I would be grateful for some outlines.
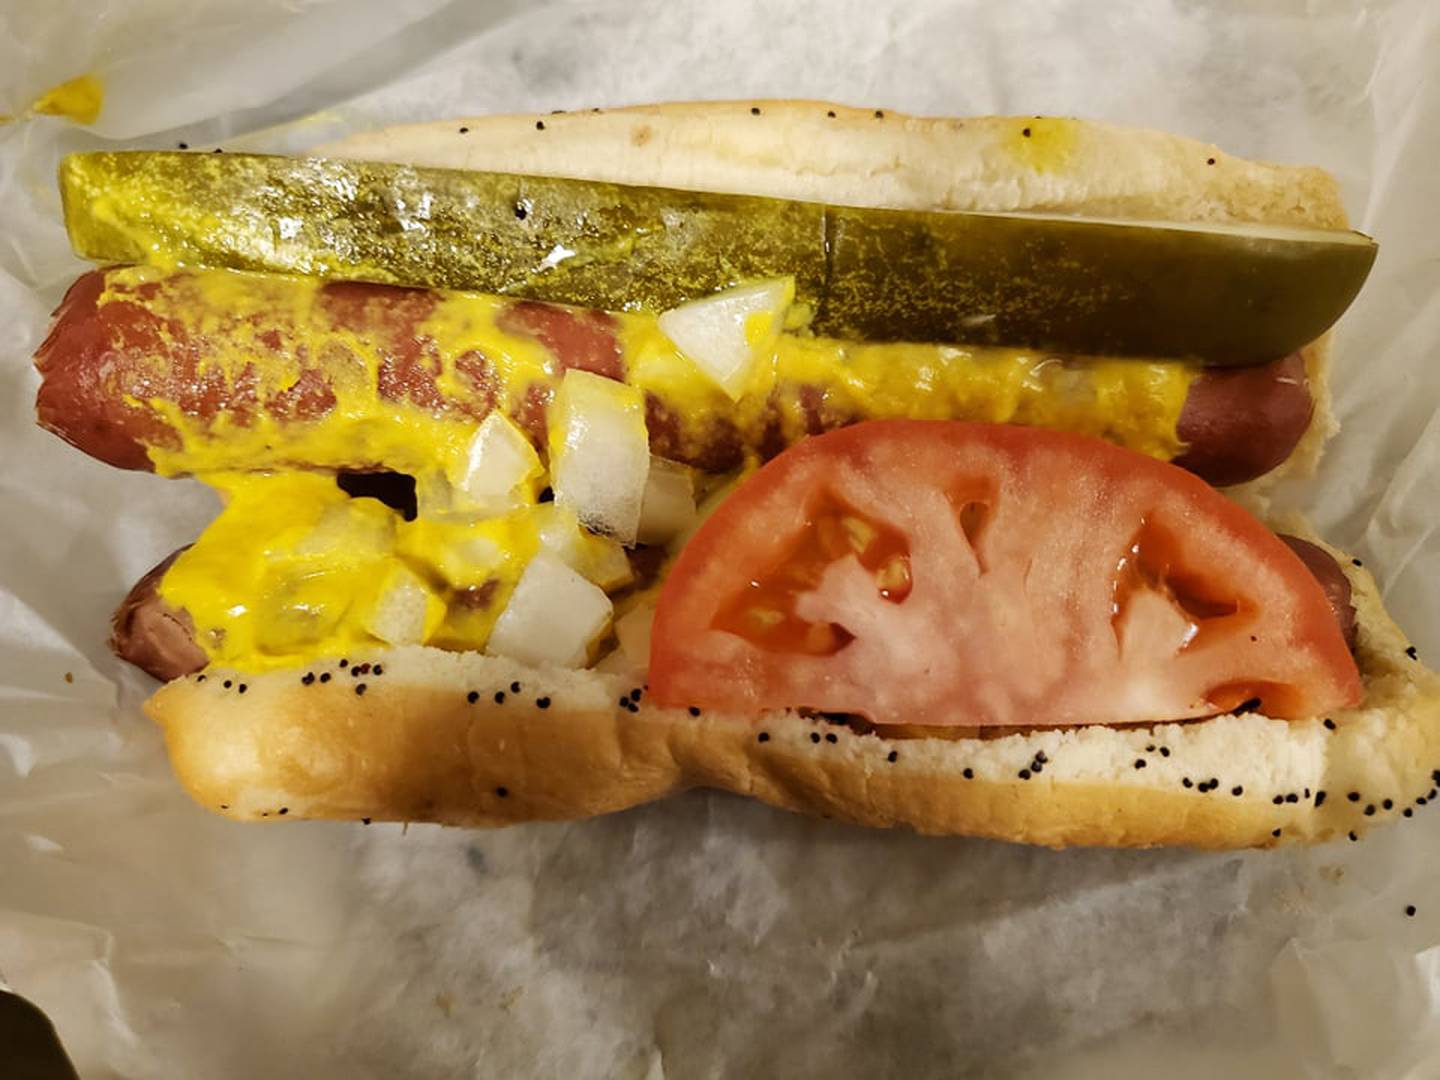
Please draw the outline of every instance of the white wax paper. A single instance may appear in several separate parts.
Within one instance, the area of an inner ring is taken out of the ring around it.
[[[1338,0],[914,1],[483,4],[408,2],[11,0],[0,14],[0,136],[0,861],[0,976],[50,1013],[84,1077],[731,1077],[782,1076],[1431,1077],[1440,1075],[1440,821],[1425,812],[1359,843],[1271,853],[1052,851],[839,827],[705,792],[594,822],[483,832],[305,823],[237,826],[192,807],[171,780],[157,733],[137,709],[151,685],[105,651],[108,612],[140,572],[201,529],[215,504],[201,487],[102,467],[33,427],[30,355],[66,282],[78,269],[61,232],[52,171],[62,151],[100,146],[298,148],[369,125],[461,113],[716,97],[818,97],[921,113],[1064,113],[1156,126],[1212,140],[1239,154],[1323,165],[1341,178],[1353,218],[1382,242],[1374,276],[1339,332],[1334,384],[1343,431],[1304,497],[1319,525],[1377,569],[1392,608],[1426,654],[1440,658],[1440,355],[1440,180],[1440,8],[1431,0],[1341,4]],[[89,71],[108,85],[106,110],[91,128],[25,115],[26,102],[52,84]]]

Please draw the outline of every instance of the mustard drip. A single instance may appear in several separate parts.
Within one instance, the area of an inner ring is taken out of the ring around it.
[[[176,560],[160,584],[160,598],[192,616],[198,641],[213,662],[259,671],[384,644],[370,629],[384,596],[399,578],[421,583],[432,601],[422,640],[456,650],[481,649],[538,542],[534,506],[522,506],[497,517],[473,520],[403,520],[400,514],[372,498],[351,498],[326,474],[293,472],[276,474],[220,473],[204,478],[225,497],[226,506],[197,541]]]

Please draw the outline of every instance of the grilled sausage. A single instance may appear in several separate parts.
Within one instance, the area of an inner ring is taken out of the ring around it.
[[[167,274],[135,269],[88,272],[72,286],[35,361],[43,377],[37,401],[39,423],[94,457],[126,469],[154,469],[150,450],[179,451],[178,422],[205,434],[245,430],[266,419],[282,437],[262,449],[262,459],[223,460],[223,467],[417,468],[420,462],[365,460],[348,440],[337,440],[336,460],[287,460],[284,432],[334,413],[346,386],[363,385],[368,407],[411,406],[433,416],[477,421],[504,401],[512,417],[540,445],[544,444],[546,409],[558,379],[572,367],[621,380],[637,378],[614,316],[530,301],[486,300],[417,289],[214,271]],[[1249,370],[1202,372],[1192,383],[1175,431],[1187,448],[1177,462],[1215,484],[1238,483],[1266,472],[1288,456],[1310,421],[1311,401],[1299,356],[1294,356]],[[767,408],[742,425],[739,410],[713,388],[706,388],[712,407],[698,410],[667,395],[663,386],[646,386],[647,424],[654,453],[716,473],[739,466],[749,449],[769,457],[795,438],[868,418],[862,405],[831,410],[824,385],[796,384],[779,383]],[[541,352],[544,368],[503,377],[504,365],[467,343],[452,323],[472,317],[465,305],[488,304],[487,340],[501,350]],[[1084,402],[1087,365],[1078,359],[1063,363],[1068,389]],[[976,363],[969,353],[935,349],[935,365]],[[1163,413],[1159,402],[1139,401],[1136,415]],[[916,385],[914,408],[927,416],[925,395],[931,391]],[[989,419],[957,407],[954,419]],[[835,371],[836,387],[855,373]],[[226,436],[215,439],[222,459]],[[782,413],[801,422],[781,424]]]
[[[209,661],[195,638],[194,623],[187,612],[173,608],[160,597],[158,590],[165,573],[186,548],[181,548],[146,573],[127,594],[112,618],[112,631],[109,644],[116,655],[160,680],[167,681],[201,670]]]
[[[1352,601],[1352,591],[1350,583],[1343,570],[1334,558],[1323,548],[1309,541],[1282,533],[1280,537],[1302,561],[1324,590],[1348,646],[1353,651],[1356,646],[1358,633],[1357,616]]]
[[[1308,428],[1312,418],[1313,403],[1306,379],[1303,357],[1297,353],[1255,368],[1207,370],[1192,383],[1178,425],[1178,434],[1188,449],[1174,462],[1217,486],[1238,484],[1265,474],[1288,458]]]

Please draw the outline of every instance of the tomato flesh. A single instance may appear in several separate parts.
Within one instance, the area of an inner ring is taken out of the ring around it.
[[[660,596],[652,639],[650,693],[659,704],[748,711],[794,707],[859,715],[876,724],[1021,726],[1153,722],[1215,715],[1246,703],[1274,717],[1305,717],[1360,702],[1360,678],[1322,589],[1291,549],[1248,513],[1181,469],[1088,437],[1008,425],[896,420],[867,422],[799,443],[756,472],[717,509],[682,551]]]
[[[903,602],[911,590],[908,543],[899,531],[857,512],[831,495],[813,501],[801,538],[777,568],[750,582],[719,609],[712,626],[733,633],[771,652],[834,655],[854,638],[839,624],[805,620],[796,611],[804,596],[819,584],[826,565],[851,555],[866,570],[875,576],[877,595],[891,603]]]

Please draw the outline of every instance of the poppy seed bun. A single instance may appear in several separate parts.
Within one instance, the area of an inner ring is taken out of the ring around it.
[[[146,705],[161,725],[180,782],[201,805],[236,819],[316,818],[427,821],[470,826],[584,817],[619,810],[693,787],[712,787],[752,796],[775,806],[872,826],[904,825],[925,833],[953,833],[1048,845],[1245,847],[1327,839],[1363,830],[1427,802],[1440,761],[1440,679],[1407,653],[1405,638],[1384,613],[1369,573],[1349,567],[1360,630],[1358,658],[1366,690],[1361,708],[1291,722],[1247,714],[1142,728],[1089,727],[998,736],[890,738],[790,712],[742,716],[652,707],[642,693],[633,710],[619,704],[640,686],[618,674],[528,667],[492,656],[409,647],[253,675],[214,669],[167,684]]]
[[[1212,144],[1156,131],[1093,121],[1038,117],[929,118],[821,102],[761,100],[678,103],[535,115],[495,115],[404,125],[356,134],[313,150],[314,155],[428,166],[568,177],[695,190],[710,190],[839,204],[931,210],[1028,211],[1133,219],[1226,223],[1242,222],[1344,228],[1348,225],[1334,179],[1322,169],[1255,162],[1233,157]]]

